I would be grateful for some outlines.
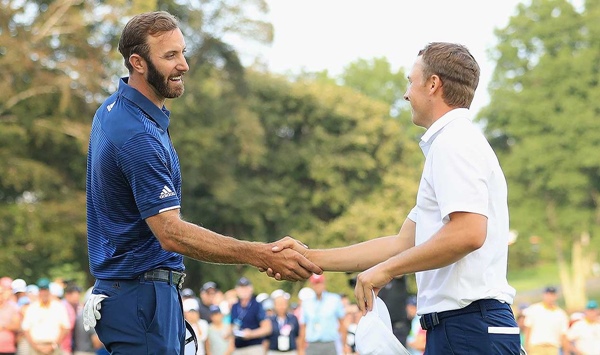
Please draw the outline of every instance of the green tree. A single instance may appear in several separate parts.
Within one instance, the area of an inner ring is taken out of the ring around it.
[[[600,138],[598,134],[600,107],[597,99],[599,92],[600,51],[599,46],[600,18],[599,3],[588,0],[581,12],[567,0],[533,0],[530,5],[519,5],[518,12],[505,28],[497,31],[499,42],[495,52],[497,65],[490,88],[490,105],[479,114],[486,126],[485,130],[497,151],[508,178],[512,227],[522,235],[541,237],[539,259],[557,259],[560,269],[560,280],[565,290],[570,290],[564,293],[567,309],[577,309],[583,307],[585,300],[585,282],[599,246],[600,224],[600,160],[598,156]],[[511,253],[520,257],[513,260],[524,264],[536,257],[526,241],[518,240]]]
[[[383,233],[393,233],[413,203],[418,180],[415,165],[416,142],[404,139],[405,134],[399,122],[389,117],[389,105],[367,97],[350,88],[309,80],[291,82],[285,78],[254,72],[247,73],[249,91],[244,95],[239,95],[234,83],[226,80],[225,73],[206,65],[189,74],[186,96],[173,105],[173,136],[181,156],[185,196],[183,203],[184,216],[213,230],[246,239],[271,241],[290,234],[314,246],[332,246],[373,237]],[[189,274],[199,274],[230,285],[246,269],[237,267],[236,277],[231,276],[231,269],[188,261]],[[327,230],[330,223],[348,227],[348,235]],[[373,229],[353,227],[360,220]]]
[[[3,236],[1,243],[3,252],[0,256],[0,273],[33,280],[48,273],[59,265],[68,264],[85,272],[88,268],[85,223],[85,167],[90,122],[99,103],[116,88],[118,77],[126,74],[122,59],[116,49],[121,29],[132,14],[159,9],[168,10],[181,18],[182,27],[187,34],[190,51],[199,62],[212,62],[223,68],[240,83],[244,77],[237,54],[220,39],[221,35],[253,36],[260,41],[268,41],[272,36],[271,25],[247,15],[246,9],[253,6],[266,11],[264,0],[220,2],[129,1],[119,0],[97,1],[67,0],[41,1],[34,0],[18,1],[8,0],[0,6],[0,77],[6,85],[0,103],[0,171],[0,229]]]

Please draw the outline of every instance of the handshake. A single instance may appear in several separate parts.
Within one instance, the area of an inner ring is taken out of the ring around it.
[[[278,280],[299,281],[308,279],[313,274],[322,274],[323,269],[308,258],[308,247],[304,244],[288,236],[278,241],[266,245],[271,248],[271,254],[262,260],[257,260],[256,265],[261,272],[266,272],[267,275]]]
[[[307,246],[300,242],[290,237],[285,237],[276,242],[266,244],[262,243],[258,243],[254,245],[256,253],[253,259],[252,265],[257,267],[261,272],[265,272],[268,276],[280,280],[298,281],[307,279],[314,274],[322,274],[323,269],[307,258],[308,252]],[[83,314],[84,327],[86,331],[96,326],[97,322],[101,317],[100,311],[101,307],[101,302],[108,296],[100,294],[91,294],[84,305]]]

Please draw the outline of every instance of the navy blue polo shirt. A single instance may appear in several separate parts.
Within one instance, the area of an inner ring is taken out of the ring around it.
[[[247,329],[258,329],[262,321],[266,319],[266,314],[261,304],[253,297],[246,307],[242,307],[241,303],[237,303],[232,306],[231,313],[231,319],[232,325],[240,330]],[[249,346],[262,344],[263,338],[250,339],[246,339],[235,337],[235,348],[241,348]]]
[[[168,134],[170,112],[165,108],[160,109],[141,93],[127,84],[128,78],[121,78],[117,92],[110,96],[97,110],[93,120],[88,151],[86,191],[87,195],[87,226],[90,269],[93,276],[98,279],[132,279],[149,270],[157,268],[167,268],[180,271],[184,269],[183,258],[181,254],[165,251],[144,220],[149,217],[168,210],[180,208],[181,188],[181,178],[179,161]]]

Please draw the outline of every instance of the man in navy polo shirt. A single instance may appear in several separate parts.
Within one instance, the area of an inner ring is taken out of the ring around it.
[[[249,279],[242,277],[237,283],[235,288],[239,301],[232,306],[231,313],[231,318],[234,347],[233,355],[264,355],[265,351],[262,344],[264,339],[273,332],[271,322],[267,317],[262,304],[258,302],[253,293],[253,286]]]
[[[189,70],[184,54],[186,46],[176,18],[165,12],[151,12],[135,16],[125,26],[118,47],[130,76],[120,80],[118,90],[101,105],[94,117],[90,138],[87,168],[87,212],[89,257],[91,273],[96,279],[93,294],[84,307],[84,326],[95,327],[100,339],[112,354],[183,354],[185,330],[181,302],[178,290],[183,282],[183,255],[202,261],[232,264],[247,264],[262,269],[272,268],[281,273],[281,278],[291,280],[307,279],[313,273],[323,271],[298,253],[292,251],[279,257],[271,251],[273,245],[237,240],[184,221],[180,218],[181,178],[179,161],[169,135],[169,112],[164,105],[165,99],[180,97],[184,91],[183,75]]]

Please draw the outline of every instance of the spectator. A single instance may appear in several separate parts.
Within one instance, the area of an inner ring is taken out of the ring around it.
[[[325,276],[314,274],[309,279],[310,284],[315,293],[315,297],[307,299],[302,301],[301,333],[302,342],[306,347],[306,355],[335,355],[339,352],[337,351],[336,342],[346,343],[346,331],[343,322],[345,311],[340,297],[338,294],[327,292]]]
[[[392,324],[392,330],[397,339],[404,345],[406,345],[407,337],[410,331],[411,323],[407,316],[406,308],[407,302],[406,277],[392,278],[394,279],[380,289],[378,296],[387,306],[390,316]]]
[[[345,307],[345,316],[344,321],[347,332],[346,339],[346,343],[347,347],[346,350],[346,354],[356,354],[356,345],[355,336],[358,323],[362,315],[356,303],[351,303]]]
[[[80,287],[76,285],[68,285],[64,291],[64,296],[63,303],[68,313],[69,319],[71,326],[69,332],[61,344],[61,348],[62,348],[65,354],[71,354],[73,351],[73,347],[72,343],[73,339],[73,330],[76,321],[77,315],[82,307],[80,302],[81,292],[82,291]]]
[[[19,331],[21,318],[17,304],[14,302],[13,298],[12,279],[8,277],[2,277],[0,280],[0,354],[16,354],[16,340],[17,332]]]
[[[237,282],[236,291],[238,296],[239,302],[233,305],[231,313],[234,349],[233,355],[264,355],[262,340],[272,332],[271,322],[266,317],[265,312],[261,304],[257,302],[253,294],[253,286],[249,279],[243,277]]]
[[[289,312],[289,301],[290,295],[286,293],[277,293],[273,299],[274,309],[274,314],[269,317],[273,331],[267,339],[267,343],[268,355],[284,354],[295,355],[297,354],[297,342],[299,335],[299,323],[297,318],[293,314]]]
[[[210,306],[214,304],[214,300],[216,293],[218,289],[216,283],[211,281],[207,281],[209,282],[204,283],[200,291],[200,317],[207,320],[210,324],[210,309],[209,311]]]
[[[230,341],[231,335],[231,329],[229,325],[224,323],[224,317],[219,306],[215,305],[210,306],[211,322],[209,325],[208,336],[210,347],[210,355],[229,355],[233,352],[233,347]]]
[[[209,340],[207,344],[208,335],[208,331],[209,325],[207,320],[201,318],[199,311],[200,307],[199,302],[195,299],[185,299],[183,303],[184,318],[191,326],[195,332],[198,344],[196,355],[201,355],[210,354],[210,348],[207,353],[206,349],[209,348]]]
[[[598,305],[597,301],[591,300],[587,303],[584,313],[584,318],[574,322],[567,332],[567,338],[570,342],[568,345],[570,349],[570,353],[578,355],[596,355],[600,354],[600,323]]]
[[[198,297],[197,299],[196,295],[192,289],[188,288],[183,288],[185,289],[181,290],[181,296],[183,300],[188,299],[194,299],[198,300]]]
[[[27,296],[27,286],[26,282],[22,279],[14,279],[11,285],[13,293],[15,297],[15,301],[19,307],[24,304],[29,302],[29,300]]]
[[[426,340],[426,331],[422,329],[420,322],[420,317],[417,313],[417,300],[416,296],[412,296],[407,299],[406,304],[406,311],[407,317],[410,322],[410,330],[408,335],[406,339],[406,347],[409,352],[413,355],[420,355],[424,353]]]
[[[533,355],[558,354],[559,350],[566,345],[565,334],[568,328],[568,317],[565,311],[560,308],[557,304],[557,288],[550,286],[545,289],[542,301],[534,304],[524,310],[525,318],[524,323],[526,328],[525,333],[525,349],[529,355]]]
[[[43,354],[62,355],[63,353],[59,345],[67,335],[70,328],[70,324],[67,312],[63,304],[52,296],[49,289],[50,285],[50,280],[43,278],[36,283],[39,288],[39,299],[29,305],[25,312],[22,327],[25,336],[31,348],[30,355],[39,355]]]
[[[309,287],[304,287],[298,291],[298,299],[299,301],[298,303],[294,308],[293,314],[300,320],[302,316],[302,303],[307,300],[316,297],[315,293],[313,289]]]

